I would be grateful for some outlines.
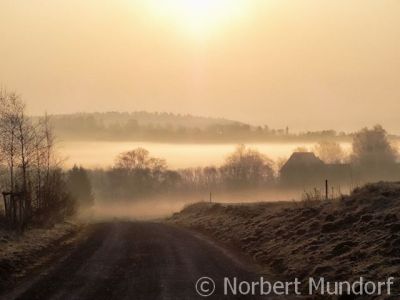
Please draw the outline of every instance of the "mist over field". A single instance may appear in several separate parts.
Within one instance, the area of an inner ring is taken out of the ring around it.
[[[105,142],[106,145],[133,147],[128,151],[121,151],[108,165],[103,159],[103,166],[89,167],[85,168],[83,164],[74,166],[70,172],[82,180],[76,180],[76,187],[72,187],[83,200],[92,195],[95,204],[92,212],[95,218],[122,218],[139,219],[160,218],[177,211],[190,204],[199,202],[238,203],[273,202],[284,201],[312,201],[324,199],[334,199],[350,193],[353,189],[371,181],[388,180],[399,180],[400,166],[396,139],[388,134],[380,125],[370,128],[365,128],[345,138],[353,141],[341,143],[331,137],[317,143],[300,144],[296,148],[294,143],[241,145],[196,144],[168,144],[137,142]],[[160,155],[153,155],[158,151],[163,151]],[[77,154],[82,149],[76,148]],[[93,142],[91,149],[96,148]],[[270,155],[275,150],[275,156]],[[88,149],[89,156],[92,151]],[[86,186],[81,184],[86,181]]]
[[[283,191],[275,190],[267,191],[247,190],[249,191],[231,192],[224,192],[212,193],[210,202],[210,194],[206,192],[200,193],[189,193],[170,195],[160,195],[132,201],[130,199],[113,201],[97,201],[90,210],[82,209],[78,214],[79,218],[83,218],[83,220],[100,221],[127,220],[135,221],[139,220],[156,220],[166,218],[190,205],[200,202],[206,203],[224,203],[251,204],[265,202],[277,202],[298,199],[302,195],[297,191]],[[343,192],[349,192],[344,189]]]

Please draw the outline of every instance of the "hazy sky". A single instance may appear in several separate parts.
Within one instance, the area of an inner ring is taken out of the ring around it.
[[[334,128],[350,130],[380,122],[389,130],[400,133],[400,0],[141,0],[22,0],[0,0],[0,85],[19,92],[27,102],[31,113],[59,113],[83,111],[136,110],[164,111],[226,117],[253,123],[281,127],[288,125],[294,129]]]

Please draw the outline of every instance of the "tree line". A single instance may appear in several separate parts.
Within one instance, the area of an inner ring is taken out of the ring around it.
[[[279,171],[286,159],[274,161],[258,151],[240,144],[234,152],[229,155],[222,165],[174,170],[169,169],[164,159],[152,157],[146,149],[140,148],[122,153],[117,157],[114,166],[108,169],[89,170],[89,174],[95,191],[100,199],[135,199],[158,194],[214,191],[219,190],[230,191],[244,189],[275,188],[286,188],[281,184]],[[324,141],[319,143],[311,149],[298,148],[294,151],[312,151],[323,161],[329,165],[348,165],[357,181],[362,182],[381,180],[400,180],[400,167],[398,163],[398,150],[389,140],[387,133],[381,126],[377,125],[371,129],[365,128],[354,134],[351,153],[347,153],[338,142]]]

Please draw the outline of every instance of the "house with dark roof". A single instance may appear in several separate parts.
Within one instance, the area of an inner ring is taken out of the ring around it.
[[[320,185],[327,179],[331,182],[338,184],[341,183],[349,183],[351,176],[351,169],[349,164],[326,164],[312,152],[294,152],[286,163],[282,167],[280,170],[280,179],[282,184],[289,186],[306,187]]]

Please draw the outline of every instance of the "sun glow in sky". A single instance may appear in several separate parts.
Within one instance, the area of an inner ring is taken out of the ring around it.
[[[149,1],[151,11],[165,21],[174,23],[178,28],[195,37],[204,37],[220,30],[229,23],[232,23],[239,18],[244,16],[249,6],[249,0],[164,0],[162,1],[156,0]]]
[[[400,0],[348,0],[344,1],[298,0],[79,0],[26,1],[0,0],[0,85],[21,95],[26,102],[30,113],[42,115],[44,110],[50,113],[62,113],[104,111],[130,111],[143,110],[222,117],[277,128],[289,127],[294,130],[319,130],[323,128],[350,131],[380,123],[390,132],[400,133],[399,113],[400,109]]]

